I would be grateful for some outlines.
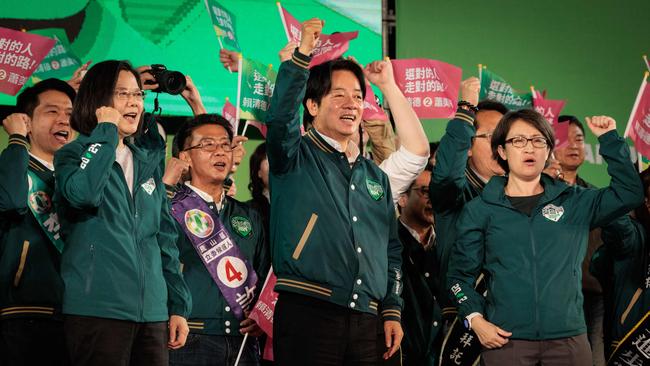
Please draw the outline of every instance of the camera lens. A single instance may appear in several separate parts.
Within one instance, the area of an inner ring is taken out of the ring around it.
[[[175,71],[165,71],[161,76],[160,80],[161,87],[166,93],[174,95],[180,94],[184,90],[186,86],[186,81],[185,77],[181,72]]]

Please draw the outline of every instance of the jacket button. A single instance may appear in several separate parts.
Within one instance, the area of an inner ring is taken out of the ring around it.
[[[428,278],[429,276],[430,278],[430,276],[429,272],[425,272],[424,275],[424,276]]]
[[[362,251],[361,247],[357,247],[357,251],[358,253],[362,253]]]
[[[358,284],[356,285],[361,285],[362,284],[362,280],[361,279],[357,279],[356,283]]]
[[[433,324],[434,327],[437,327],[438,326],[438,322],[436,321],[434,321]]]
[[[225,326],[230,326],[230,321],[225,321]]]
[[[353,294],[353,299],[356,300],[358,299],[358,294]]]
[[[357,222],[358,218],[355,216],[353,216],[352,219],[354,222]]]
[[[351,184],[350,188],[352,189],[350,190],[355,190],[355,185],[353,184]]]
[[[355,302],[351,302],[350,305],[351,308],[354,308],[356,306]]]
[[[230,312],[230,310],[231,310],[229,306],[226,306],[225,309],[226,312]]]
[[[230,329],[228,328],[226,328],[225,331],[228,335],[230,333]]]

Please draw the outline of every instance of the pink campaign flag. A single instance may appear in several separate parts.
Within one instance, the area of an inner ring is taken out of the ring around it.
[[[230,104],[229,98],[226,98],[226,100],[222,110],[222,115],[230,124],[232,130],[235,134],[237,133],[236,128],[237,124],[236,117],[236,108],[231,102]]]
[[[545,99],[541,93],[531,87],[531,89],[533,96],[533,108],[539,113],[544,116],[554,129],[556,141],[555,142],[555,148],[564,147],[568,142],[568,131],[569,123],[559,123],[558,118],[566,102],[563,100],[555,100]]]
[[[268,337],[264,351],[263,358],[267,360],[273,360],[272,338],[273,336],[273,319],[274,311],[278,298],[278,294],[273,290],[275,286],[277,279],[271,268],[265,282],[265,283],[258,300],[251,311],[249,318],[253,319],[258,325],[267,335]]]
[[[340,57],[348,50],[350,41],[358,37],[358,31],[352,32],[342,32],[329,35],[325,34],[321,34],[315,48],[312,53],[312,59],[309,66],[313,67],[323,63]],[[282,7],[280,3],[277,3],[282,21],[288,41],[300,43],[301,33],[301,22],[291,15],[286,9]]]
[[[452,118],[457,110],[458,95],[462,74],[461,68],[441,61],[426,59],[403,59],[401,60],[391,60],[394,72],[395,81],[411,105],[419,118],[425,119],[438,118]]]
[[[650,84],[647,83],[648,73],[646,71],[626,128],[625,136],[631,138],[637,151],[646,158],[650,158]]]
[[[0,93],[12,95],[16,95],[21,88],[54,46],[57,41],[47,37],[0,27]]]
[[[380,120],[384,121],[389,119],[382,107],[377,104],[373,90],[368,81],[366,79],[366,95],[364,101],[364,106],[363,117],[362,115],[363,120]]]

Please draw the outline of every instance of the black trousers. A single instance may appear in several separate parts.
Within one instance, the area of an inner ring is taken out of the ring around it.
[[[167,322],[138,323],[134,322],[102,318],[77,316],[67,316],[64,323],[65,337],[72,366],[169,366],[169,354],[167,346],[168,338]]]
[[[63,322],[59,320],[33,318],[29,319],[23,318],[17,318],[0,321],[0,365],[25,366],[37,365],[50,366],[57,366],[68,365],[67,354],[64,341]]]
[[[376,365],[378,352],[377,347],[377,325],[378,317],[374,315],[355,311],[323,301],[306,296],[283,292],[279,296],[275,309],[273,334],[275,365],[282,366],[302,366],[306,365],[315,366],[357,366]]]

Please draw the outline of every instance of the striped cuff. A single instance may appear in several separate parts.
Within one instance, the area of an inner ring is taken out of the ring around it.
[[[310,56],[303,55],[303,54],[299,52],[298,48],[296,48],[292,56],[292,62],[294,63],[300,67],[305,69],[309,69],[309,65],[311,60]]]
[[[176,192],[176,187],[165,184],[165,188],[167,196],[167,198],[171,199],[172,198],[175,196]]]
[[[382,310],[381,314],[382,320],[386,321],[390,320],[400,322],[401,320],[401,310],[398,308],[389,308],[391,309],[386,309]]]
[[[27,149],[29,149],[29,142],[25,136],[18,134],[13,134],[9,136],[8,145],[16,144],[17,145],[21,145],[25,147]]]
[[[473,111],[460,108],[458,108],[456,113],[454,119],[459,119],[464,121],[472,125],[473,126],[474,125],[475,115]]]

